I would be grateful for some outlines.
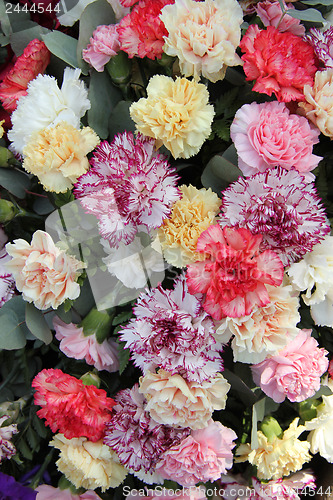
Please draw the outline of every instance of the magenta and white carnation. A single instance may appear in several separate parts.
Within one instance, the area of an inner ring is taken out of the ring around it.
[[[132,242],[141,225],[149,230],[159,227],[165,218],[170,214],[172,205],[180,196],[176,183],[178,178],[175,174],[175,169],[170,167],[165,157],[157,153],[154,146],[155,140],[138,134],[135,139],[131,132],[125,132],[117,135],[111,144],[105,141],[98,146],[91,161],[91,167],[89,171],[80,177],[75,185],[74,193],[76,198],[80,198],[82,205],[87,212],[96,216],[99,222],[100,234],[116,247],[122,239],[126,244]]]
[[[233,461],[232,450],[236,444],[232,442],[238,437],[233,430],[222,425],[221,423],[210,420],[205,428],[198,430],[191,431],[191,434],[185,438],[179,443],[169,448],[161,457],[156,467],[159,474],[166,479],[174,481],[183,486],[193,486],[200,482],[214,481],[220,478],[226,471],[232,467]]]
[[[319,142],[319,129],[310,124],[306,118],[295,114],[291,114],[285,103],[275,101],[259,104],[255,102],[243,105],[236,113],[230,129],[230,134],[238,153],[238,166],[246,177],[259,172],[263,172],[276,166],[289,170],[293,168],[304,175],[307,182],[313,181],[315,177],[309,172],[317,167],[319,162],[323,158],[312,153],[313,145]]]
[[[261,249],[270,249],[277,253],[285,266],[297,261],[308,252],[330,232],[330,226],[320,199],[313,184],[305,181],[304,177],[294,170],[287,171],[279,167],[273,170],[269,170],[264,173],[258,173],[248,178],[240,178],[232,184],[223,192],[222,209],[220,220],[222,226],[246,227],[253,234],[258,234],[262,235]]]
[[[9,459],[13,457],[16,453],[16,449],[11,440],[13,435],[18,433],[17,424],[3,425],[10,417],[7,415],[3,415],[0,419],[0,463],[5,459]]]
[[[139,393],[137,383],[132,388],[123,390],[118,393],[115,398],[116,404],[113,408],[111,419],[106,425],[106,429],[104,443],[111,447],[117,454],[121,463],[133,472],[144,472],[152,474],[155,470],[155,466],[162,453],[178,442],[189,434],[189,429],[179,429],[158,423],[150,417],[149,411],[145,411],[146,401],[143,395]]]
[[[57,317],[53,321],[56,334],[55,336],[60,342],[59,348],[66,356],[80,360],[85,360],[87,364],[92,365],[98,370],[105,370],[109,372],[116,372],[119,368],[118,344],[112,339],[106,339],[100,344],[94,334],[88,336],[84,335],[83,329],[72,323],[67,324]]]
[[[298,336],[290,341],[282,350],[272,356],[268,357],[260,363],[252,366],[252,372],[255,383],[261,387],[262,391],[276,402],[280,403],[284,401],[286,397],[292,402],[301,402],[313,396],[320,389],[320,377],[327,371],[329,362],[327,357],[328,353],[325,349],[318,347],[318,343],[311,335],[311,330],[300,330]]]
[[[309,33],[307,36],[307,40],[312,46],[318,59],[323,63],[325,69],[333,69],[333,26],[324,31],[320,31],[319,29],[315,28],[310,28]]]
[[[157,368],[161,368],[172,374],[178,374],[190,381],[199,381],[206,380],[212,377],[223,368],[221,356],[222,345],[214,339],[215,326],[212,320],[203,308],[199,298],[189,293],[184,275],[175,280],[174,290],[165,290],[160,286],[140,295],[133,310],[136,318],[131,320],[121,331],[120,339],[126,343],[125,347],[130,348],[135,365],[141,368],[144,374]]]

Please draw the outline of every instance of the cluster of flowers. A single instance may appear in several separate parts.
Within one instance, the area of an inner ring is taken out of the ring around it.
[[[276,403],[302,403],[315,395],[329,366],[328,351],[320,346],[310,329],[300,329],[300,293],[316,325],[333,328],[333,260],[329,221],[315,186],[314,170],[323,158],[312,153],[321,133],[333,139],[333,31],[312,29],[308,35],[299,20],[283,14],[278,1],[264,0],[254,7],[265,28],[252,23],[242,38],[243,11],[236,0],[119,0],[116,7],[124,14],[116,25],[98,26],[82,56],[98,73],[122,50],[131,58],[161,59],[164,54],[178,60],[177,78],[158,73],[149,80],[145,96],[132,103],[129,110],[138,134],[126,131],[102,142],[93,129],[80,123],[91,105],[79,69],[65,68],[61,88],[54,77],[43,74],[51,59],[44,42],[31,41],[0,83],[0,101],[12,117],[7,137],[27,173],[35,175],[48,195],[71,192],[86,214],[95,216],[100,236],[109,253],[116,249],[118,262],[142,230],[152,236],[153,247],[177,273],[171,289],[159,285],[140,293],[133,308],[133,316],[117,333],[135,367],[142,371],[139,381],[109,397],[94,373],[79,379],[56,368],[44,368],[33,378],[34,402],[39,408],[37,414],[55,434],[49,444],[61,452],[55,465],[77,489],[84,488],[87,492],[67,497],[87,500],[100,498],[93,490],[100,488],[102,493],[123,483],[129,472],[147,484],[160,484],[169,479],[186,488],[218,480],[226,498],[237,498],[246,482],[228,474],[234,463],[248,462],[257,468],[251,483],[253,499],[297,499],[300,486],[314,487],[313,473],[301,470],[316,452],[333,462],[332,439],[326,445],[322,435],[333,422],[333,395],[323,396],[315,417],[301,425],[296,417],[284,431],[274,418],[264,420],[252,443],[241,441],[234,430],[213,419],[213,411],[225,410],[230,384],[223,375],[223,351],[229,342],[234,361],[250,365],[254,384]],[[254,81],[253,91],[277,98],[266,102],[242,105],[235,114],[230,130],[242,176],[222,191],[221,198],[211,190],[180,183],[171,159],[156,150],[163,145],[175,159],[194,157],[210,136],[215,113],[206,84],[198,82],[201,77],[213,83],[223,79],[228,67],[242,64],[247,81]],[[30,243],[20,238],[8,244],[3,234],[0,266],[2,294],[1,306],[13,297],[15,287],[25,300],[43,312],[78,299],[85,266],[42,230],[36,230]],[[61,353],[113,374],[119,370],[118,344],[110,338],[111,320],[108,311],[93,310],[79,323],[66,323],[56,315],[52,323]],[[11,440],[18,431],[6,414],[0,418],[0,459],[10,459],[16,452]],[[60,498],[58,489],[42,484],[34,492],[38,500]],[[115,269],[105,257],[106,267],[130,288],[127,269]],[[184,499],[205,499],[200,487],[183,494]],[[304,431],[311,431],[306,439],[298,439]],[[145,498],[161,496],[154,491]]]

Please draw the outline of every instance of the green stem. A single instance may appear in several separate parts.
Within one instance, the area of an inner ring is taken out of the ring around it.
[[[51,461],[52,458],[55,450],[56,449],[52,448],[47,455],[43,463],[38,471],[33,478],[30,484],[30,487],[34,490],[39,484],[47,467]]]

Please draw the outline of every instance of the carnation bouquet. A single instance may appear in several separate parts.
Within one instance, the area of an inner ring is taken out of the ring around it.
[[[332,0],[304,0],[292,3],[276,0],[0,0],[0,499],[75,500],[158,498],[193,500],[218,499],[277,500],[332,497],[333,427],[333,242],[332,235],[333,41]]]

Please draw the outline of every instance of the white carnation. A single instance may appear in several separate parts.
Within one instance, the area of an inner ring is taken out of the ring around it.
[[[306,429],[311,431],[308,437],[311,446],[310,450],[314,454],[318,452],[324,458],[333,464],[333,436],[332,432],[333,424],[333,395],[328,396],[323,396],[323,403],[317,407],[317,417],[309,421],[305,422]]]

